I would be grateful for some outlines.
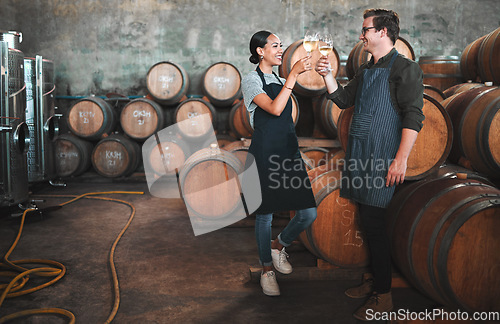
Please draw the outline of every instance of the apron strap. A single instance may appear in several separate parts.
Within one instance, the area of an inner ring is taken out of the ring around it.
[[[263,89],[268,95],[271,93],[272,93],[276,96],[279,94],[274,92],[270,86],[265,82],[264,75],[259,66],[257,66],[256,71],[260,77],[262,81],[263,85]],[[281,86],[283,87],[283,83],[275,73],[274,70],[272,73],[276,78]]]
[[[388,66],[389,69],[391,69],[394,62],[399,53],[398,53],[397,49],[391,58],[391,60]]]

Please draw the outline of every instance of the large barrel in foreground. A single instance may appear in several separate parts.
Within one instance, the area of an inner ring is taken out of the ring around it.
[[[392,242],[393,260],[402,273],[415,287],[434,300],[441,304],[470,311],[500,311],[500,280],[496,271],[500,262],[500,255],[497,250],[500,245],[500,237],[496,230],[500,225],[500,190],[478,181],[449,178],[414,183],[397,192],[388,209],[388,229]]]
[[[311,179],[311,184],[317,205],[317,217],[314,223],[298,236],[308,250],[320,258],[336,266],[348,268],[359,268],[368,265],[369,260],[367,246],[358,223],[358,209],[357,204],[353,201],[340,197],[340,190],[341,172],[337,170],[328,170],[328,167],[320,166],[307,172]],[[294,213],[290,214],[293,218]]]

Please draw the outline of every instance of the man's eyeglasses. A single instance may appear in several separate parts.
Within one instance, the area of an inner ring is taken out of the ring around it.
[[[361,32],[363,36],[364,36],[369,29],[377,28],[373,26],[371,27],[362,27]]]

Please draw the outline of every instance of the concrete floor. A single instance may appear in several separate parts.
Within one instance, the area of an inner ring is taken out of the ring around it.
[[[118,275],[120,291],[120,305],[113,323],[357,323],[352,314],[364,301],[347,298],[342,292],[347,288],[358,284],[361,271],[335,272],[317,269],[315,257],[297,241],[288,250],[295,272],[288,276],[278,275],[282,295],[278,297],[265,296],[250,269],[258,266],[257,252],[251,220],[200,236],[194,236],[184,204],[180,199],[163,199],[152,197],[147,190],[147,184],[141,177],[122,180],[105,179],[93,175],[67,181],[67,186],[63,188],[42,184],[33,189],[33,197],[44,195],[75,195],[99,191],[144,191],[143,195],[114,194],[105,196],[125,200],[135,205],[136,215],[117,246],[114,259]],[[28,295],[7,299],[0,308],[0,317],[25,309],[52,307],[63,308],[75,314],[77,323],[104,323],[111,312],[114,303],[109,261],[111,246],[129,219],[131,210],[126,205],[100,200],[82,199],[56,210],[28,216],[20,241],[10,257],[10,261],[25,259],[47,259],[60,262],[67,267],[67,274],[55,284]],[[433,303],[411,288],[395,288],[393,294],[396,307],[419,312]],[[2,257],[12,244],[19,227],[20,217],[11,217],[3,210],[0,219],[0,253]],[[67,323],[66,319],[55,316],[35,316],[15,321],[11,323]],[[70,198],[47,198],[37,205],[41,208],[61,204]],[[275,233],[288,220],[276,218]],[[28,284],[44,283],[46,279],[32,278]]]

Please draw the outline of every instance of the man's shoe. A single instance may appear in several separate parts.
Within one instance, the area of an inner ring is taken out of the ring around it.
[[[277,249],[271,249],[271,252],[273,264],[276,270],[283,274],[289,274],[291,273],[293,269],[291,265],[288,261],[288,255],[285,251],[285,250],[284,246],[281,251]]]
[[[381,294],[373,293],[364,305],[359,308],[353,315],[357,319],[365,321],[372,320],[371,316],[377,313],[390,312],[393,308],[392,297],[391,292],[387,292],[389,293]]]
[[[263,293],[269,296],[279,296],[280,294],[280,290],[277,282],[275,273],[272,271],[268,271],[266,272],[261,274],[261,276],[260,283],[263,290]]]
[[[363,274],[363,281],[361,285],[356,287],[350,288],[345,291],[345,293],[348,297],[355,298],[363,298],[368,296],[372,294],[373,290],[373,277],[371,273],[367,273]]]

